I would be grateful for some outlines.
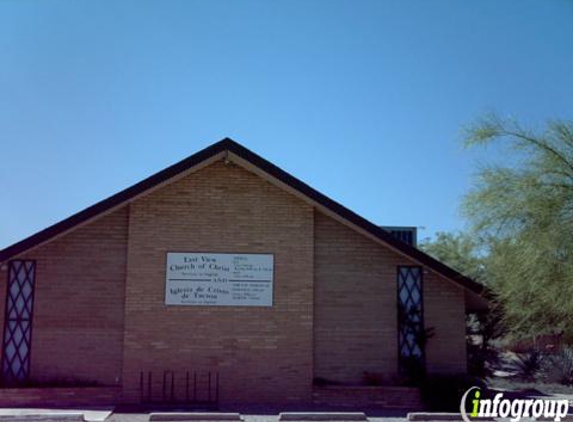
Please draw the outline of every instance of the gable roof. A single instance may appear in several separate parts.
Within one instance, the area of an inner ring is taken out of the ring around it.
[[[327,210],[406,256],[431,269],[465,288],[477,294],[484,292],[484,287],[420,250],[397,239],[384,229],[374,224],[333,200],[231,139],[226,138],[157,173],[83,210],[0,251],[0,262],[3,262],[51,239],[93,218],[125,203],[153,188],[163,184],[173,178],[209,160],[226,153],[230,153],[272,177]]]

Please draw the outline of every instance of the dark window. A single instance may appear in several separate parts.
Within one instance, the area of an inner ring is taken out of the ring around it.
[[[12,260],[9,264],[3,341],[2,356],[2,380],[5,385],[17,384],[27,380],[29,376],[31,336],[33,309],[36,261],[22,260]]]
[[[392,236],[411,246],[417,247],[417,227],[409,227],[387,226],[379,226],[389,232]]]
[[[424,339],[425,333],[424,329],[422,288],[422,268],[417,266],[398,266],[398,323],[399,357],[400,372],[409,376],[416,375],[421,375],[425,372],[424,365]]]

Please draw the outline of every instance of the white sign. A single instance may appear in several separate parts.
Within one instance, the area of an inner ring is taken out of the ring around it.
[[[273,273],[274,268],[273,255],[269,254],[231,254],[209,253],[168,253],[166,264],[166,289],[165,304],[170,305],[209,306],[272,306],[273,300]]]

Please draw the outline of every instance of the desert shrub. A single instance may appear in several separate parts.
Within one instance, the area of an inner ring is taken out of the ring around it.
[[[466,391],[470,388],[476,386],[485,391],[485,384],[481,379],[470,377],[465,374],[458,375],[449,375],[439,376],[433,375],[427,376],[425,380],[421,382],[420,389],[421,397],[424,404],[429,410],[447,412],[459,412],[461,398]]]
[[[573,347],[562,347],[559,352],[547,358],[544,367],[545,379],[549,382],[557,383],[568,386],[573,386]]]
[[[502,322],[501,311],[498,306],[494,306],[488,313],[482,314],[471,314],[467,316],[466,324],[467,326],[467,343],[468,373],[472,376],[482,378],[491,377],[494,372],[494,368],[498,367],[500,363],[500,356],[499,351],[494,343],[506,334],[506,328]]]
[[[423,359],[418,356],[411,356],[409,357],[402,357],[400,362],[401,368],[399,377],[400,381],[399,384],[409,386],[419,386],[424,380],[426,376],[426,372],[425,363]]]
[[[541,373],[544,366],[544,362],[546,359],[546,355],[540,350],[536,348],[532,348],[529,352],[516,354],[515,358],[510,365],[515,372],[515,377],[523,381],[532,382],[536,380]]]
[[[472,376],[480,378],[492,377],[495,367],[499,365],[499,352],[493,347],[489,345],[485,346],[481,344],[473,344],[472,342],[468,342],[467,346],[468,368],[468,373]]]

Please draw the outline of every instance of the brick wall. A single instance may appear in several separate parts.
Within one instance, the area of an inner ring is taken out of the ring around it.
[[[84,406],[88,407],[99,406],[108,406],[117,402],[120,386],[110,387],[52,388],[4,388],[0,389],[0,406],[5,407],[52,407],[56,406],[67,407]]]
[[[435,335],[429,339],[426,349],[427,369],[429,374],[446,374],[465,373],[467,369],[466,348],[465,333],[466,335],[464,289],[442,278],[431,272],[424,272],[424,308],[426,328],[435,327]]]
[[[139,370],[154,371],[157,377],[164,369],[180,373],[185,370],[216,371],[220,372],[220,399],[221,403],[244,402],[310,402],[312,382],[313,216],[312,207],[238,166],[219,162],[135,201],[131,207],[125,326],[124,372],[124,401],[131,402],[139,400]],[[165,285],[165,261],[167,251],[274,253],[274,307],[215,307],[169,306],[164,305]]]
[[[311,403],[313,377],[355,384],[362,383],[364,371],[381,374],[387,384],[396,380],[397,364],[396,266],[416,264],[315,210],[312,206],[240,167],[220,161],[139,198],[130,205],[98,219],[27,253],[23,258],[38,260],[32,355],[32,377],[41,380],[68,379],[123,386],[123,402],[134,403],[140,399],[139,380],[141,370],[154,372],[156,395],[160,393],[163,370],[175,371],[180,381],[186,370],[220,373],[220,403]],[[170,251],[191,252],[274,253],[274,307],[201,307],[164,305],[166,252]],[[430,340],[427,349],[428,370],[432,373],[465,371],[464,296],[462,289],[426,270],[424,284],[426,327],[435,327],[435,337]],[[5,288],[0,288],[0,321],[3,327]],[[6,280],[6,271],[0,269],[1,280]]]
[[[408,409],[409,412],[416,410],[423,409],[423,406],[419,389],[414,387],[392,386],[336,386],[331,386],[315,387],[313,391],[314,404],[319,408],[323,407],[328,408],[334,407],[348,409],[359,409],[363,411],[369,409],[391,408],[396,409]]]
[[[417,264],[384,247],[325,215],[315,212],[315,274],[314,375],[328,380],[349,383],[361,383],[365,371],[381,375],[384,383],[396,382],[398,368],[397,323],[397,266]],[[426,327],[435,327],[435,336],[429,340],[427,351],[428,370],[432,373],[464,372],[466,363],[465,344],[465,318],[463,289],[425,270],[424,279],[425,317]]]
[[[397,256],[389,250],[336,221],[316,211],[315,216],[315,323],[314,354],[315,376],[334,381],[354,383],[362,383],[364,371],[382,373],[388,383],[395,377],[397,367],[396,300],[396,272]]]
[[[104,385],[116,385],[120,383],[123,336],[124,294],[128,211],[125,207],[33,250],[19,258],[37,260],[31,355],[31,371],[32,379],[43,381],[59,380],[93,382]],[[6,271],[1,274],[2,279],[1,314],[4,319]]]

